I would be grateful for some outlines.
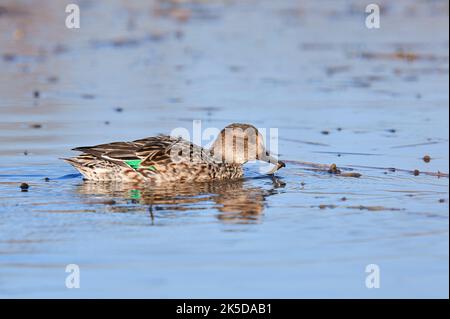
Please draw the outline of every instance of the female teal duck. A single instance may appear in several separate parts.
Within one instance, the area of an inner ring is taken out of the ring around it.
[[[86,147],[79,147],[72,150],[83,152],[80,156],[64,159],[78,170],[87,180],[102,181],[141,182],[194,182],[241,178],[243,174],[242,164],[252,160],[259,160],[275,164],[271,174],[285,165],[266,152],[262,136],[253,125],[233,123],[224,128],[220,133],[210,149],[205,149],[181,138],[162,135],[128,142],[116,142]]]

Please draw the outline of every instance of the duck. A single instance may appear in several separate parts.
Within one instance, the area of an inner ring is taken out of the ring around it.
[[[244,177],[243,164],[256,160],[273,164],[274,166],[268,174],[272,175],[281,168],[285,167],[285,163],[277,159],[266,150],[262,136],[256,127],[249,124],[234,123],[227,126],[220,132],[210,148],[206,149],[180,137],[161,135],[149,137],[127,142],[114,142],[92,146],[77,147],[71,150],[82,152],[78,156],[62,159],[70,164],[82,174],[84,180],[105,182],[109,181],[138,183],[147,182],[155,183],[174,182],[200,182],[218,180],[240,179]]]

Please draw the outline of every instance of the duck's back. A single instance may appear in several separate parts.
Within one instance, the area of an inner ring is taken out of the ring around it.
[[[83,152],[79,156],[65,160],[71,164],[82,173],[85,179],[98,181],[155,182],[198,181],[204,181],[216,179],[223,179],[238,178],[242,176],[242,165],[218,162],[209,151],[181,138],[159,135],[161,136],[150,137],[129,142],[116,142],[86,147],[79,147],[72,150]]]

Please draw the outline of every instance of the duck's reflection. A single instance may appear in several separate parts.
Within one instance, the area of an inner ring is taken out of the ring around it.
[[[125,200],[130,203],[148,206],[152,220],[157,219],[158,215],[163,216],[164,212],[213,209],[217,212],[217,218],[221,221],[228,223],[254,223],[260,221],[265,206],[266,198],[279,192],[285,185],[281,180],[273,177],[258,181],[259,186],[254,186],[252,181],[239,180],[204,183],[183,183],[160,186],[149,186],[118,183],[85,182],[79,186],[78,192],[82,194],[95,195],[106,195],[113,198]],[[110,200],[104,204],[116,204]],[[121,206],[126,212],[128,207]]]

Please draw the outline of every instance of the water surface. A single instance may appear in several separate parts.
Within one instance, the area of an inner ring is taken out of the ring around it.
[[[382,2],[382,29],[370,30],[364,26],[364,5],[357,1],[200,1],[170,2],[80,1],[82,27],[78,30],[65,29],[64,3],[46,0],[35,6],[29,1],[0,1],[0,296],[8,298],[27,297],[358,297],[448,297],[449,250],[448,197],[449,146],[448,133],[448,1],[420,1]],[[241,181],[153,187],[84,182],[74,169],[58,159],[76,154],[69,149],[77,146],[141,138],[183,127],[192,130],[193,120],[201,120],[202,128],[221,128],[232,122],[249,122],[260,128],[279,128],[279,155],[288,165],[273,177],[260,175],[252,164],[246,167],[246,178]],[[81,266],[81,289],[67,289],[65,285],[67,263]],[[366,289],[366,265],[377,264],[381,272],[381,288]],[[346,173],[360,173],[360,178],[338,176],[306,163],[335,164]],[[30,185],[28,192],[21,192],[19,186],[23,181]],[[428,163],[422,159],[426,154],[432,157]]]

